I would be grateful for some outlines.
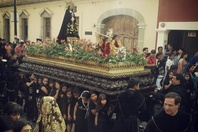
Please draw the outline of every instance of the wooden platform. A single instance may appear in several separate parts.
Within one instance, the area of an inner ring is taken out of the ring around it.
[[[46,58],[45,56],[30,56],[32,57],[24,58],[23,61],[24,61],[20,66],[19,70],[23,72],[34,72],[36,75],[43,76],[63,82],[65,82],[71,85],[80,87],[80,88],[92,90],[109,95],[116,95],[125,90],[127,86],[128,82],[129,79],[134,78],[140,80],[140,86],[142,89],[146,89],[153,85],[152,78],[154,78],[150,75],[150,71],[145,69],[143,65],[139,65],[122,63],[114,64],[110,63],[106,64],[99,64],[95,62],[89,61],[82,62],[81,60],[75,60],[57,57]]]

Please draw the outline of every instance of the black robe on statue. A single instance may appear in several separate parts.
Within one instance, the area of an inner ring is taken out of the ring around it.
[[[60,42],[62,40],[67,40],[67,37],[75,37],[79,38],[78,33],[76,26],[76,19],[74,14],[73,11],[70,11],[70,6],[68,6],[68,8],[65,13],[61,28],[58,36],[58,42]],[[73,23],[72,20],[72,16],[73,18]],[[72,24],[73,26],[73,27],[71,26]]]

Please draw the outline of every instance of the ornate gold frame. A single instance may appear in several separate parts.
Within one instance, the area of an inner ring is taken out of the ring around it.
[[[29,62],[34,62],[54,67],[59,67],[74,70],[72,71],[76,71],[90,73],[93,75],[100,76],[104,76],[108,78],[113,78],[126,77],[140,75],[144,75],[149,73],[149,70],[144,69],[144,65],[142,64],[132,64],[134,63],[128,64],[123,62],[115,63],[117,64],[109,63],[102,64],[92,61],[86,61],[82,62],[81,60],[75,60],[71,58],[57,57],[48,57],[40,55],[39,56],[35,55],[25,58],[24,57],[24,61]]]

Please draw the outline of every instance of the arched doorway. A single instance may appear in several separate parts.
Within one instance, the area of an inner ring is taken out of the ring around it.
[[[145,22],[143,17],[140,13],[135,10],[127,8],[119,8],[117,9],[113,9],[106,12],[101,15],[98,20],[96,26],[97,24],[97,32],[99,32],[103,34],[105,34],[109,27],[110,28],[113,28],[113,30],[121,37],[123,44],[124,45],[128,47],[125,47],[130,49],[136,46],[140,49],[142,49],[143,48],[145,28]],[[117,23],[114,21],[122,21],[122,23]],[[112,24],[116,24],[114,26],[114,28],[112,26]],[[125,24],[127,25],[124,25]],[[128,25],[130,26],[127,26]],[[129,29],[126,29],[127,28]]]
[[[102,23],[105,25],[104,31],[107,32],[110,28],[114,29],[114,33],[117,34],[123,45],[125,47],[129,50],[135,47],[137,47],[138,38],[138,34],[139,30],[137,25],[138,23],[138,21],[134,18],[130,16],[120,15],[118,15],[118,16],[106,18]]]

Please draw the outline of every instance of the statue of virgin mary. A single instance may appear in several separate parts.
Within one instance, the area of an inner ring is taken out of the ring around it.
[[[60,31],[58,37],[58,42],[62,42],[60,41],[63,40],[67,41],[67,37],[74,37],[79,38],[78,32],[76,24],[76,19],[73,9],[74,9],[74,5],[71,1],[70,4],[69,4],[64,16],[64,17]]]

